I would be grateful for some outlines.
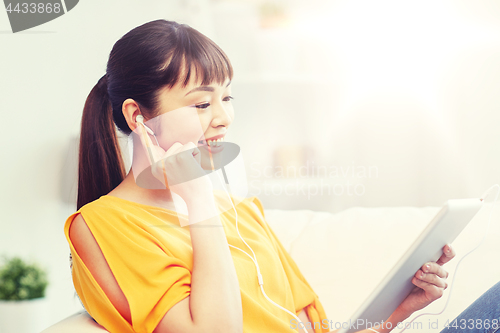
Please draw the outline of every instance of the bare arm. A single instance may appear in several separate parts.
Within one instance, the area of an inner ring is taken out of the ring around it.
[[[187,203],[190,220],[199,221],[201,216],[214,216],[214,217],[189,225],[193,250],[193,270],[191,280],[191,293],[189,297],[181,301],[169,310],[157,327],[154,333],[225,332],[232,333],[243,332],[242,305],[239,284],[223,226],[216,212],[214,199],[212,194],[198,196]]]
[[[132,323],[130,308],[127,300],[124,294],[120,288],[98,244],[92,234],[81,214],[78,214],[69,226],[69,237],[77,253],[80,257],[95,279],[116,309],[127,322]]]
[[[309,325],[306,323],[310,322],[310,320],[306,312],[302,309],[298,316],[301,321],[306,325]],[[310,326],[306,326],[306,328],[304,329],[299,326],[299,333],[315,333],[313,327],[314,327],[313,324],[315,323],[311,323],[310,328],[311,326],[310,330],[308,327]]]

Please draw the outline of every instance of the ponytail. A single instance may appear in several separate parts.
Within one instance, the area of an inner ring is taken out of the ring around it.
[[[125,169],[121,154],[120,147],[118,143],[111,104],[109,100],[107,88],[107,77],[105,74],[98,82],[91,91],[85,103],[82,117],[79,150],[78,183],[77,210],[86,204],[97,199],[101,196],[107,194],[119,184],[121,183],[125,176]]]

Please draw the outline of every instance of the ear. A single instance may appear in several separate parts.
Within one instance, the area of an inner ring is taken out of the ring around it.
[[[140,114],[141,114],[139,107],[139,105],[134,100],[129,98],[124,101],[122,105],[122,111],[126,121],[129,127],[133,132],[137,126],[136,117]]]

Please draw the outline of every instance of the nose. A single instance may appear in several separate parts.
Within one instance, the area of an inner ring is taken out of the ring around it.
[[[224,105],[220,103],[216,103],[213,108],[212,113],[212,120],[211,125],[214,127],[221,127],[219,126],[227,127],[232,123],[234,116],[233,110],[231,105]]]

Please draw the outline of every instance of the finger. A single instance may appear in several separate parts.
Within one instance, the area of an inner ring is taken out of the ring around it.
[[[192,155],[193,156],[199,165],[201,162],[201,153],[197,145],[193,143],[192,154]]]
[[[450,244],[448,244],[443,247],[443,255],[435,262],[439,265],[442,265],[448,262],[454,258],[456,254],[454,249],[453,248]]]
[[[195,147],[192,152],[192,156],[193,156],[197,163],[197,164],[201,165],[201,157],[202,155],[200,150],[198,149],[200,148]]]
[[[192,142],[189,142],[189,144],[191,144],[193,150],[192,151],[193,156],[197,157],[196,156],[200,157],[201,153],[198,147],[198,145]]]
[[[191,164],[184,164],[194,158],[199,168],[201,161],[201,154],[198,148],[194,143],[190,142],[184,145],[179,142],[175,142],[167,151],[164,156],[161,160],[167,162],[167,167],[165,171],[168,176],[169,170],[172,172],[171,168],[180,163],[182,165],[186,167]],[[177,179],[174,175],[174,179],[171,185],[196,178],[200,176],[198,168],[193,169],[190,167],[187,169],[184,168],[182,172],[185,175],[181,176],[178,172],[181,170],[176,171]]]
[[[412,283],[416,286],[424,290],[428,296],[432,301],[442,297],[444,290],[443,288],[440,288],[435,285],[419,279],[415,277],[412,278]]]
[[[165,163],[165,161],[173,162],[168,160],[168,157],[175,155],[176,151],[183,145],[179,142],[176,142],[166,151],[160,148],[162,151],[161,156],[155,159],[155,163],[152,165],[152,169],[153,173],[156,177],[161,177],[165,178],[164,172],[166,172]]]
[[[178,142],[175,142],[166,152],[164,157],[162,158],[166,158],[174,155],[178,153],[179,150],[183,147],[182,143]]]
[[[178,158],[190,158],[191,156],[195,156],[199,154],[200,154],[200,152],[196,145],[192,142],[189,142],[184,145],[180,144],[179,148],[175,150],[174,155]],[[185,155],[181,153],[186,152]]]
[[[433,273],[424,273],[423,271],[419,270],[415,275],[416,278],[423,281],[434,285],[440,288],[444,288],[446,287],[446,283],[445,279],[440,277],[437,275]]]
[[[435,262],[428,262],[421,267],[421,270],[425,273],[432,273],[437,275],[442,278],[447,278],[449,273],[447,271],[444,267]]]

